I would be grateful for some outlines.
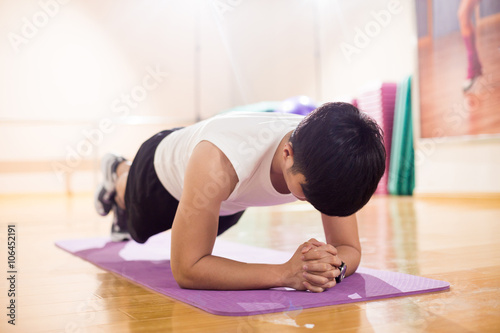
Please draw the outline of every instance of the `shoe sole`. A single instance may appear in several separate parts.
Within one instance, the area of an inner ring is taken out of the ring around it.
[[[131,237],[129,233],[115,232],[113,233],[111,233],[111,237],[110,238],[112,242],[119,242],[131,240]]]
[[[104,155],[101,162],[101,171],[104,176],[103,185],[104,188],[109,192],[113,192],[115,189],[115,180],[113,176],[113,172],[112,168],[114,163],[119,160],[125,160],[124,158],[114,154],[110,153]]]
[[[115,190],[115,180],[113,174],[113,164],[117,162],[125,161],[126,159],[120,156],[110,153],[108,153],[102,157],[100,168],[104,178],[98,187],[94,194],[94,206],[96,210],[99,215],[104,216],[108,215],[111,210],[113,202],[110,202],[109,205],[103,202],[102,198],[105,194],[101,192],[106,191],[109,195],[111,199],[112,194]]]
[[[113,198],[107,205],[103,200],[102,196],[100,195],[104,196],[103,191],[107,192],[102,182],[98,187],[94,194],[94,206],[98,214],[102,216],[107,216],[111,210],[112,209],[112,205],[114,201]]]

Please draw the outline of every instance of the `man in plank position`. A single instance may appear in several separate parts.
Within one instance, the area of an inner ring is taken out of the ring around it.
[[[132,163],[119,156],[108,154],[103,158],[102,167],[104,181],[96,193],[96,209],[100,215],[106,215],[113,209],[112,239],[116,241],[132,238],[141,244],[153,235],[172,228],[171,265],[173,274],[180,287],[194,289],[262,289],[276,287],[287,287],[321,293],[356,271],[362,256],[355,213],[368,202],[385,170],[385,152],[381,131],[377,124],[349,103],[326,103],[305,117],[279,113],[247,113],[235,112],[217,116],[184,128],[162,131],[143,143]],[[215,238],[237,222],[247,207],[275,205],[298,200],[308,200],[321,214],[327,244],[312,239],[300,245],[290,260],[280,265],[243,263],[212,255]]]

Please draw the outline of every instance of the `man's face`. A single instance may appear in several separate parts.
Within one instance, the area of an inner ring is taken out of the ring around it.
[[[305,179],[304,175],[300,173],[296,173],[294,174],[291,170],[291,168],[288,168],[287,171],[284,176],[288,188],[291,193],[298,199],[302,201],[306,201],[305,195],[304,195],[301,184],[305,184]]]

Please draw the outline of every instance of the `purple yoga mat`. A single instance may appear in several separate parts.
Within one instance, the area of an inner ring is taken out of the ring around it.
[[[322,293],[313,293],[282,288],[263,290],[223,291],[181,289],[173,278],[169,263],[170,233],[163,233],[153,237],[144,244],[132,242],[112,243],[106,238],[67,240],[55,242],[57,246],[100,267],[118,274],[153,290],[217,315],[240,316],[298,310],[308,308],[370,300],[445,290],[451,286],[447,282],[399,273],[363,268],[359,268],[357,272],[336,286]],[[289,253],[228,242],[218,239],[214,249],[214,254],[249,262],[283,263],[292,255]]]

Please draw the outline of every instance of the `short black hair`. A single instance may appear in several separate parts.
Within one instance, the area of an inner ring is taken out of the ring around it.
[[[293,150],[294,164],[291,168],[291,172],[304,174],[305,182],[302,187],[306,199],[320,212],[330,216],[348,216],[353,214],[364,206],[374,193],[385,170],[386,156],[383,139],[383,132],[374,120],[354,106],[348,103],[337,102],[324,104],[305,117],[299,124],[290,137],[290,142]]]

